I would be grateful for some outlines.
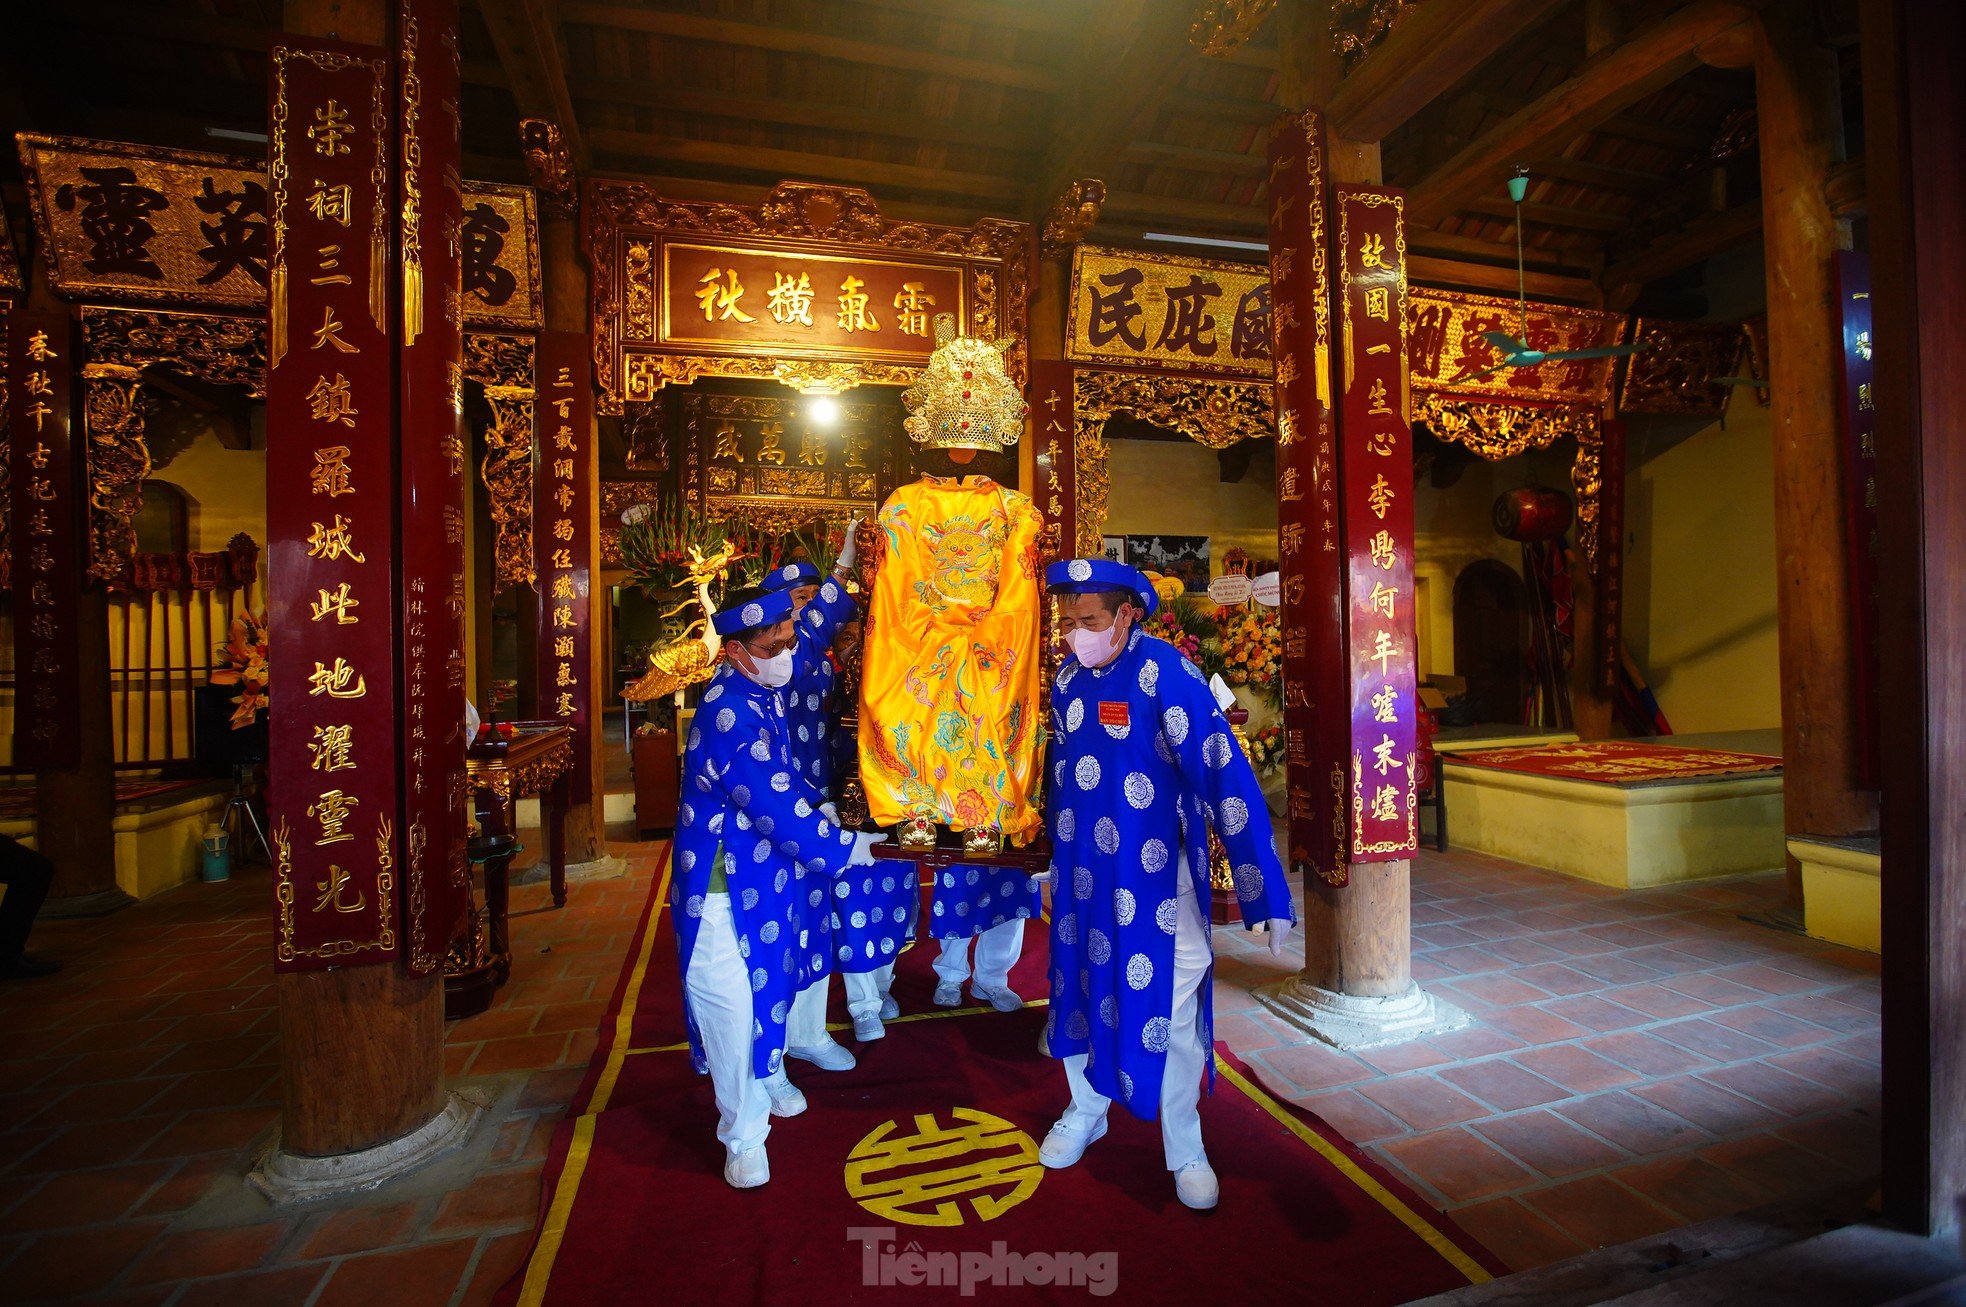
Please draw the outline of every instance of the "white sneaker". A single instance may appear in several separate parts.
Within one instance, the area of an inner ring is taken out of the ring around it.
[[[857,1041],[864,1043],[883,1038],[886,1032],[881,1018],[877,1012],[853,1017],[854,1034]]]
[[[883,999],[879,1014],[884,1021],[891,1021],[900,1018],[901,1011],[898,1003],[891,994],[885,994]]]
[[[1052,1126],[1039,1150],[1039,1159],[1045,1167],[1053,1169],[1066,1168],[1076,1163],[1090,1144],[1103,1137],[1107,1131],[1107,1122],[1103,1117],[1091,1131],[1082,1133],[1067,1128],[1062,1121]]]
[[[961,982],[939,981],[933,995],[933,1002],[940,1007],[956,1007],[962,1004]]]
[[[726,1180],[733,1188],[744,1189],[754,1188],[766,1184],[770,1178],[769,1166],[764,1145],[760,1145],[741,1152],[732,1152],[727,1157],[724,1174]]]
[[[852,1052],[832,1038],[829,1033],[825,1038],[824,1043],[808,1047],[794,1047],[786,1049],[786,1056],[806,1061],[823,1070],[834,1071],[844,1071],[852,1069],[856,1064],[856,1059]]]
[[[1216,1207],[1219,1199],[1219,1187],[1216,1175],[1206,1160],[1197,1160],[1186,1165],[1175,1173],[1177,1194],[1183,1205],[1196,1210],[1209,1210]]]
[[[768,1078],[764,1083],[771,1101],[770,1112],[773,1116],[789,1118],[800,1114],[808,1108],[808,1102],[802,1092],[786,1078],[781,1070],[778,1076]]]
[[[971,991],[973,996],[988,1003],[991,1007],[1000,1012],[1012,1012],[1020,1010],[1024,1005],[1024,1000],[1007,986],[996,988],[988,988],[971,983]]]

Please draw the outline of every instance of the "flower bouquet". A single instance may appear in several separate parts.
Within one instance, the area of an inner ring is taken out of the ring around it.
[[[1275,698],[1280,681],[1282,645],[1280,620],[1274,610],[1253,606],[1245,609],[1229,611],[1221,622],[1221,640],[1226,681],[1232,685],[1253,685]]]
[[[1285,760],[1283,728],[1275,724],[1247,733],[1248,753],[1252,765],[1259,775],[1268,775],[1282,768]]]
[[[1226,672],[1223,656],[1222,628],[1215,614],[1219,611],[1212,602],[1183,596],[1165,603],[1157,613],[1143,624],[1143,629],[1166,640],[1191,661],[1207,676]]]
[[[238,687],[240,692],[231,701],[235,709],[230,719],[231,729],[238,730],[252,726],[269,703],[268,690],[269,673],[267,624],[264,614],[254,615],[249,612],[233,618],[230,624],[228,642],[215,648],[215,666],[211,676],[211,684]]]

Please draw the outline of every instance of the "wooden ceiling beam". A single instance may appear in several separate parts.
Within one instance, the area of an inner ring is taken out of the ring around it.
[[[1264,100],[1231,99],[1174,88],[1162,96],[1158,107],[1172,114],[1196,116],[1253,125],[1266,125],[1274,121],[1283,111],[1277,104]]]
[[[1535,202],[1519,205],[1521,215],[1527,224],[1612,234],[1628,231],[1632,221],[1625,215]],[[1462,211],[1513,223],[1518,208],[1505,197],[1491,199],[1484,197],[1467,204]]]
[[[664,82],[582,79],[571,88],[576,104],[588,103],[635,106],[676,114],[930,142],[1018,150],[1019,141],[1000,126],[963,119],[882,112],[821,102],[785,100],[691,89]]]
[[[1263,156],[1165,144],[1160,142],[1134,141],[1125,146],[1120,157],[1126,161],[1201,173],[1240,176],[1264,176],[1267,171],[1267,161]]]
[[[1422,254],[1492,262],[1513,272],[1516,265],[1516,249],[1514,243],[1442,232],[1429,228],[1409,227],[1407,233],[1409,248]],[[1524,263],[1527,268],[1573,273],[1583,270],[1580,261],[1564,252],[1531,245],[1524,249]]]
[[[1568,0],[1463,0],[1459,3],[1422,5],[1403,19],[1380,44],[1362,56],[1337,87],[1325,108],[1332,131],[1349,141],[1380,141],[1564,4]],[[1327,39],[1323,24],[1311,28],[1320,39]]]
[[[1558,156],[1540,159],[1533,166],[1532,181],[1543,179],[1636,194],[1654,192],[1675,184],[1675,178]]]
[[[604,3],[572,2],[558,5],[561,21],[673,39],[750,48],[900,70],[1055,95],[1064,87],[1059,72],[1031,65],[965,57],[917,47],[889,45],[799,29],[789,25],[767,25]]]
[[[1248,206],[1132,192],[1113,192],[1108,194],[1101,211],[1101,222],[1113,220],[1151,225],[1167,225],[1216,235],[1247,238],[1253,234],[1260,238],[1266,231],[1266,209],[1253,203]]]
[[[1615,301],[1624,297],[1619,291],[1637,287],[1679,271],[1753,239],[1761,230],[1762,213],[1760,201],[1753,201],[1695,221],[1638,250],[1609,261],[1600,280]]]
[[[1022,193],[1017,179],[864,159],[596,128],[589,133],[591,149],[597,155],[747,171],[827,183],[844,182],[903,191],[975,197],[998,202],[1005,212],[1013,212]]]
[[[849,3],[896,12],[932,17],[948,22],[980,27],[1001,28],[1052,36],[1075,34],[1085,23],[1085,9],[1057,3],[1052,0],[980,0],[964,5],[945,0],[848,0]]]
[[[565,75],[566,61],[548,0],[477,0],[477,8],[490,34],[521,116],[545,119],[557,125],[577,172],[586,166],[587,156]]]
[[[1471,143],[1408,190],[1409,220],[1419,224],[1446,217],[1487,193],[1499,194],[1516,165],[1532,165],[1700,66],[1699,47],[1747,19],[1746,11],[1735,5],[1705,0],[1676,12],[1633,34],[1628,40],[1586,60],[1576,73]]]
[[[638,182],[652,187],[666,200],[718,202],[741,206],[755,206],[762,201],[771,185],[632,171],[595,169],[594,176]],[[968,228],[981,218],[1000,215],[999,206],[961,205],[944,205],[905,199],[891,199],[885,195],[876,197],[881,212],[891,219]]]
[[[1516,268],[1468,262],[1434,256],[1409,253],[1407,264],[1408,278],[1416,284],[1514,296],[1518,287]],[[1595,306],[1602,301],[1602,291],[1587,277],[1532,271],[1523,273],[1523,288],[1528,296],[1535,299],[1569,302]]]

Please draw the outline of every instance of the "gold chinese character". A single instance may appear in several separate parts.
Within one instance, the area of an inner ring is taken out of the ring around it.
[[[1369,539],[1368,544],[1372,561],[1382,569],[1389,570],[1393,567],[1395,558],[1395,544],[1390,532],[1382,529]]]
[[[37,469],[45,468],[49,459],[51,452],[45,443],[37,442],[34,448],[29,452],[28,457],[30,464]]]
[[[336,514],[332,524],[312,523],[313,529],[308,539],[308,556],[323,561],[335,561],[345,557],[359,563],[366,562],[365,556],[354,549],[350,525],[342,515]]]
[[[54,391],[50,375],[44,371],[30,371],[24,384],[25,393],[32,395],[53,397]]]
[[[339,245],[330,244],[318,247],[318,255],[320,259],[319,269],[323,275],[310,278],[310,285],[352,285],[352,278],[349,274],[336,272],[338,265]]]
[[[1364,269],[1390,269],[1390,265],[1385,261],[1385,247],[1383,234],[1369,233],[1360,246],[1360,266]]]
[[[1382,776],[1394,769],[1403,769],[1405,763],[1391,756],[1397,744],[1388,734],[1382,733],[1382,741],[1373,746],[1375,770]]]
[[[352,757],[352,725],[341,724],[313,727],[313,740],[307,744],[311,754],[310,768],[328,772],[357,769]]]
[[[1287,385],[1297,380],[1300,375],[1293,354],[1283,353],[1276,362],[1274,380],[1277,385]]]
[[[559,662],[556,669],[556,685],[561,687],[577,685],[577,680],[573,674],[571,664],[566,662]]]
[[[1384,475],[1377,475],[1368,495],[1368,505],[1379,519],[1383,520],[1396,495]]]
[[[334,316],[331,307],[324,307],[324,320],[322,326],[315,330],[312,348],[319,349],[325,346],[330,346],[337,351],[346,354],[360,353],[359,347],[348,343],[342,339],[339,334],[344,329]]]
[[[562,635],[554,637],[554,658],[575,658],[575,637],[571,635]]]
[[[736,460],[741,457],[738,444],[739,433],[737,427],[733,424],[727,422],[718,428],[715,434],[715,447],[713,458],[719,460],[729,459]]]
[[[341,108],[331,97],[324,108],[314,110],[314,121],[307,131],[308,138],[313,141],[317,154],[327,157],[349,154],[349,147],[342,143],[342,137],[352,135],[354,131],[348,120],[347,111]]]
[[[1280,527],[1279,535],[1282,551],[1286,556],[1295,554],[1301,550],[1304,534],[1304,528],[1302,522],[1289,522]]]
[[[1397,695],[1392,686],[1386,685],[1379,691],[1371,695],[1370,701],[1373,712],[1373,720],[1382,723],[1396,723]]]
[[[807,430],[800,436],[799,462],[807,466],[819,466],[827,462],[824,435]]]
[[[1374,378],[1370,389],[1368,414],[1375,416],[1392,416],[1394,411],[1390,408],[1387,388],[1383,378]]]
[[[571,569],[574,565],[570,549],[562,547],[551,550],[549,567],[558,570]]]
[[[573,488],[565,483],[560,483],[551,496],[564,513],[577,495]]]
[[[577,598],[571,576],[565,572],[555,576],[551,589],[551,597],[557,600],[566,600],[571,601]]]
[[[563,691],[558,694],[555,705],[555,714],[566,718],[576,713],[571,691]]]
[[[554,607],[551,619],[552,626],[556,629],[572,629],[576,625],[571,604],[562,603]]]
[[[1270,258],[1273,282],[1282,282],[1289,278],[1296,253],[1295,247],[1284,247],[1273,251]]]
[[[315,466],[311,474],[310,493],[335,497],[354,493],[351,478],[351,470],[346,462],[351,452],[347,445],[335,445],[314,450]]]
[[[695,293],[707,321],[716,321],[732,319],[747,323],[755,321],[753,317],[739,308],[738,303],[745,291],[739,280],[736,269],[711,268],[698,282],[704,288]]]
[[[878,322],[868,310],[869,297],[864,291],[864,282],[858,278],[850,275],[843,279],[837,300],[838,308],[837,323],[840,329],[850,332],[858,330],[876,331],[880,328]]]
[[[574,459],[555,459],[552,463],[552,478],[562,480],[571,480],[574,476]]]
[[[1279,500],[1286,502],[1299,500],[1303,497],[1299,485],[1300,469],[1294,466],[1283,469],[1279,474],[1278,481]]]
[[[349,914],[361,912],[366,905],[365,897],[357,890],[353,903],[343,901],[343,896],[348,887],[350,876],[349,872],[338,865],[330,864],[328,871],[328,879],[315,883],[319,894],[313,910],[318,913],[331,906],[338,913]]]
[[[551,528],[554,538],[564,542],[572,540],[574,535],[574,525],[571,519],[562,518],[555,520]]]
[[[1366,316],[1386,322],[1390,320],[1389,299],[1389,289],[1385,287],[1373,287],[1366,290],[1364,299]]]
[[[813,293],[808,273],[800,272],[796,278],[784,272],[774,272],[774,286],[768,297],[768,306],[773,318],[781,324],[799,324],[810,327],[815,325],[811,316]]]
[[[354,418],[360,414],[353,406],[350,384],[344,376],[338,373],[332,382],[322,375],[307,395],[313,420],[331,423],[338,422],[351,428],[355,426]]]
[[[61,356],[49,347],[49,339],[46,332],[37,330],[29,334],[26,351],[28,357],[32,362],[41,363]]]
[[[1399,818],[1397,789],[1390,785],[1381,785],[1376,792],[1371,809],[1371,815],[1374,819],[1384,821],[1393,821]]]
[[[1398,593],[1397,588],[1387,586],[1382,582],[1375,582],[1374,587],[1367,600],[1366,607],[1377,611],[1390,620],[1395,617],[1396,600]]]
[[[926,338],[929,334],[930,311],[936,303],[935,297],[927,293],[924,284],[919,282],[905,282],[893,300],[893,306],[898,312],[897,325],[902,334]]]
[[[314,671],[308,675],[310,697],[325,695],[331,698],[346,699],[363,697],[366,693],[365,677],[357,674],[354,667],[338,656],[331,668],[318,661],[314,662]]]
[[[871,450],[872,442],[866,435],[850,431],[845,438],[846,452],[843,468],[851,470],[863,470],[867,468],[866,456]]]
[[[314,842],[318,846],[354,839],[354,833],[343,829],[354,807],[359,806],[359,799],[339,789],[333,789],[322,793],[316,801],[307,808],[308,815],[315,817],[321,826],[321,836]]]
[[[360,601],[350,596],[350,583],[343,581],[332,591],[325,589],[318,589],[319,599],[310,604],[311,620],[319,622],[332,613],[337,624],[358,624],[360,619],[351,611],[360,605]]]
[[[345,228],[351,225],[352,213],[352,190],[349,184],[334,186],[317,179],[306,201],[308,209],[317,220],[337,222]]]
[[[54,410],[44,403],[38,401],[26,410],[28,415],[33,418],[37,434],[42,431],[44,418],[54,414]]]
[[[1860,382],[1858,386],[1858,410],[1867,411],[1874,409],[1872,390],[1872,382]]]
[[[1856,334],[1853,345],[1854,351],[1861,360],[1870,361],[1873,356],[1873,347],[1870,331],[1863,331]]]
[[[768,463],[783,467],[786,455],[781,443],[783,432],[782,423],[771,422],[763,425],[760,430],[761,444],[754,460],[761,464]]]
[[[1376,661],[1380,663],[1382,677],[1387,674],[1386,664],[1392,659],[1400,657],[1400,653],[1394,645],[1390,633],[1382,630],[1375,633],[1373,650],[1368,656],[1367,661]]]

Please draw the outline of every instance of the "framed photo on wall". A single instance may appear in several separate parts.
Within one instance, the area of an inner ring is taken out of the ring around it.
[[[1101,540],[1101,554],[1108,561],[1124,563],[1126,559],[1126,537],[1118,536],[1103,536]]]
[[[1186,593],[1206,593],[1210,577],[1209,554],[1210,538],[1205,536],[1133,535],[1125,537],[1125,561],[1135,567],[1181,578]]]

